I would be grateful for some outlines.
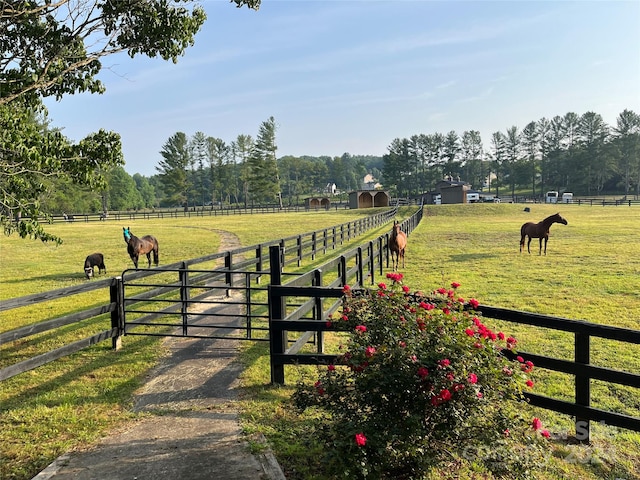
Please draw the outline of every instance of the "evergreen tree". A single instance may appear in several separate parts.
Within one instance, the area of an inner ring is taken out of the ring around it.
[[[188,207],[187,199],[188,201],[189,184],[187,170],[191,163],[189,144],[186,134],[182,132],[178,132],[167,140],[160,153],[163,158],[156,167],[165,197],[163,203],[170,206],[179,205]]]

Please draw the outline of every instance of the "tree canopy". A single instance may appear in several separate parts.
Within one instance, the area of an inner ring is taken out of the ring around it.
[[[9,0],[0,2],[0,47],[3,53],[0,64],[0,222],[6,234],[17,232],[20,236],[60,242],[59,238],[45,232],[42,222],[47,217],[40,207],[40,198],[50,183],[44,180],[53,177],[68,178],[81,185],[105,188],[104,174],[110,169],[124,164],[119,134],[100,130],[74,145],[58,131],[49,128],[42,98],[52,96],[59,100],[66,95],[82,92],[103,93],[106,88],[97,77],[102,67],[101,58],[119,52],[127,52],[130,57],[145,55],[175,62],[194,41],[194,37],[206,19],[204,9],[191,0],[85,0]],[[260,0],[231,0],[239,7],[259,8]]]

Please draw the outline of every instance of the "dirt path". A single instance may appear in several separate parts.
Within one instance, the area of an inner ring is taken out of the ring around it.
[[[144,385],[133,395],[134,411],[147,413],[142,419],[85,450],[72,452],[60,457],[32,480],[144,480],[209,480],[214,479],[237,480],[286,480],[278,464],[270,451],[255,456],[250,452],[239,423],[237,406],[239,379],[242,367],[237,359],[239,345],[236,340],[214,339],[168,338],[162,343],[168,353],[148,375]],[[221,237],[220,251],[232,250],[241,246],[235,234],[221,230],[212,230]],[[233,305],[224,308],[240,308]]]

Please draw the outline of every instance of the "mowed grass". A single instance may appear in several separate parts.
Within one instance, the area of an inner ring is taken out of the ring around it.
[[[460,281],[460,296],[477,298],[481,303],[630,328],[640,329],[640,244],[635,228],[640,218],[640,210],[627,207],[603,207],[531,205],[531,213],[523,212],[523,205],[472,205],[427,207],[424,220],[409,238],[404,282],[414,290],[428,291]],[[130,411],[132,393],[163,353],[160,340],[126,336],[124,349],[113,353],[106,342],[78,354],[0,383],[0,479],[28,479],[63,452],[95,442],[97,438],[140,418]],[[122,226],[130,226],[136,235],[154,234],[160,239],[161,265],[197,257],[216,251],[221,242],[215,230],[234,231],[244,246],[343,223],[372,210],[152,220],[123,223],[61,224],[50,227],[66,240],[60,248],[9,237],[0,237],[0,298],[4,299],[85,282],[82,267],[85,256],[95,251],[103,252],[110,276],[132,266],[122,236]],[[309,436],[310,418],[293,412],[288,399],[298,378],[312,379],[313,368],[287,367],[287,386],[270,386],[268,345],[247,343],[242,356],[247,367],[243,377],[242,425],[248,434],[259,432],[266,436],[289,480],[325,479],[316,454],[322,447]],[[541,466],[536,478],[589,479],[640,478],[640,435],[624,430],[595,425],[592,445],[578,446],[569,444],[561,437],[573,434],[571,418],[532,408],[554,435],[549,462]],[[490,324],[518,337],[522,350],[573,359],[572,335],[486,320]],[[637,346],[592,339],[592,363],[633,372],[640,372],[640,352]],[[537,256],[537,240],[532,241],[532,254],[519,254],[519,226],[526,220],[538,221],[559,210],[570,224],[552,226],[547,256]],[[640,392],[636,389],[592,382],[592,405],[640,416]],[[573,378],[535,370],[536,392],[572,400]],[[491,478],[473,464],[453,473],[447,470],[433,473],[431,478]],[[7,331],[30,318],[0,312],[0,331]],[[50,306],[40,314],[49,315]]]
[[[591,207],[572,205],[529,205],[531,212],[525,212],[522,204],[426,206],[425,218],[409,238],[404,282],[413,290],[429,292],[455,281],[462,284],[458,291],[463,298],[475,298],[484,304],[640,330],[640,241],[637,231],[640,210],[628,207]],[[297,381],[314,382],[314,367],[286,367],[287,386],[267,387],[269,363],[265,345],[256,345],[246,349],[247,367],[243,378],[247,389],[243,419],[247,433],[261,432],[267,436],[289,479],[325,479],[317,454],[325,447],[317,444],[309,433],[313,427],[312,417],[295,413],[288,402]],[[572,418],[545,410],[527,407],[531,416],[539,416],[552,433],[548,460],[536,473],[537,479],[640,479],[640,433],[592,423],[592,444],[577,445],[568,441],[575,433]],[[520,350],[573,361],[573,338],[572,334],[485,319],[486,324],[518,337]],[[640,346],[591,338],[591,360],[594,365],[640,373]],[[592,406],[637,417],[640,413],[640,389],[592,381]],[[553,224],[545,256],[538,256],[538,240],[532,240],[532,254],[519,252],[520,226],[527,221],[538,221],[559,211],[568,221],[568,226]],[[574,401],[574,378],[537,368],[534,372],[534,392],[569,401]],[[461,469],[432,472],[430,478],[492,478],[475,463],[451,459]],[[327,350],[336,349],[341,340],[327,341]]]
[[[17,376],[0,383],[0,478],[21,480],[31,478],[62,453],[90,444],[110,431],[124,426],[140,417],[130,411],[133,391],[140,386],[145,374],[164,353],[161,339],[129,336],[124,339],[124,348],[117,352],[110,350],[110,342],[105,342],[71,356]],[[51,232],[63,238],[64,243],[58,247],[36,241],[0,236],[0,300],[86,283],[83,267],[85,257],[92,252],[103,252],[109,276],[118,275],[124,270],[132,267],[122,235],[122,227],[129,226],[136,235],[154,234],[160,242],[160,265],[196,258],[218,251],[221,243],[219,230],[235,233],[242,245],[250,245],[342,224],[380,211],[371,209],[211,217],[172,218],[121,222],[66,223],[48,226]],[[66,327],[28,339],[9,343],[0,348],[0,367],[4,366],[109,328],[109,317]],[[0,333],[26,325],[109,302],[106,288],[86,294],[70,296],[57,301],[0,313]]]

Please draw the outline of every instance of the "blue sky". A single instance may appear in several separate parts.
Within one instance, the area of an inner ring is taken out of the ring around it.
[[[144,57],[130,58],[124,54],[105,58],[100,76],[108,91],[102,95],[84,94],[46,101],[53,124],[75,142],[101,128],[121,133],[127,172],[154,176],[163,144],[179,130],[190,136],[199,131],[230,143],[240,134],[256,136],[260,124],[271,116],[277,121],[277,155],[384,155],[393,139],[423,133],[480,130],[485,148],[489,147],[491,133],[572,111],[580,115],[590,110],[600,114],[612,126],[624,108],[640,113],[640,1],[431,1],[263,0],[260,10],[238,9],[225,0],[203,0],[208,19],[191,47],[177,64]]]

